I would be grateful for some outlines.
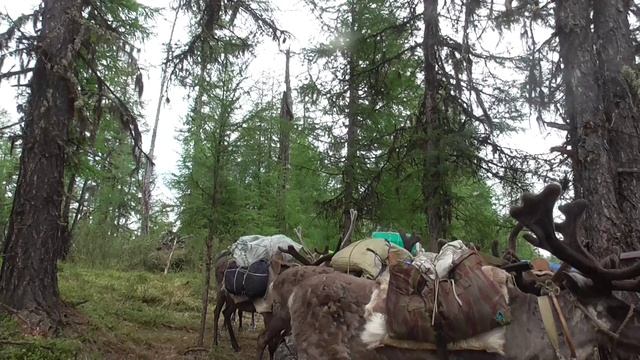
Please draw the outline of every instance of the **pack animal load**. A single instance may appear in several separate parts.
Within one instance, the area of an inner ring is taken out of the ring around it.
[[[473,337],[509,323],[511,318],[506,291],[507,276],[497,280],[500,274],[492,271],[492,267],[484,266],[481,256],[475,251],[467,249],[460,241],[446,245],[439,254],[432,254],[425,257],[418,256],[413,262],[399,262],[390,266],[388,291],[386,301],[386,321],[390,338],[431,343],[444,342],[448,343]]]
[[[263,297],[267,291],[269,276],[269,262],[265,259],[261,259],[247,266],[238,267],[236,263],[226,269],[224,275],[224,287],[232,294],[240,296],[246,296],[250,298],[254,298]]]
[[[331,267],[338,271],[346,273],[360,275],[367,278],[374,279],[380,272],[390,252],[395,253],[399,258],[408,260],[412,258],[411,254],[406,250],[400,247],[378,239],[370,238],[354,242],[337,252],[332,258],[331,263]]]
[[[280,253],[279,248],[287,248],[292,245],[298,252],[303,249],[301,245],[284,235],[279,234],[270,236],[255,235],[241,236],[229,249],[230,254],[233,259],[224,272],[224,287],[230,293],[237,296],[245,296],[251,299],[261,298],[265,296],[269,282],[269,262],[276,253]],[[291,259],[291,255],[283,253],[280,254],[286,259]]]
[[[284,235],[279,234],[270,236],[255,235],[241,236],[230,248],[231,255],[239,266],[247,266],[261,259],[269,259],[279,252],[279,247],[286,249],[290,246],[294,247],[297,252],[303,249],[302,245]],[[286,261],[291,261],[292,257],[288,254],[283,254]]]

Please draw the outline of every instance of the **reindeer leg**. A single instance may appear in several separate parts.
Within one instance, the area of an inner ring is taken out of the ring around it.
[[[283,338],[282,338],[279,333],[276,337],[271,340],[268,344],[269,354],[269,358],[270,360],[274,360],[275,358],[275,353],[280,343],[282,342]]]
[[[227,305],[223,312],[224,318],[224,322],[227,328],[229,334],[232,347],[234,351],[239,352],[240,348],[234,333],[233,328],[231,321],[231,316],[237,309],[235,305],[231,301],[227,301]]]
[[[218,347],[218,337],[219,335],[218,326],[220,314],[225,304],[225,300],[226,300],[225,294],[221,291],[219,291],[217,297],[216,302],[216,306],[214,310],[214,345]]]
[[[278,316],[272,317],[267,320],[267,316],[265,316],[265,328],[258,337],[257,344],[257,359],[262,360],[265,347],[269,346],[270,359],[273,359],[273,356],[280,342],[281,338],[280,333],[287,328],[287,321]]]
[[[251,327],[254,332],[257,328],[255,320],[255,312],[252,312],[251,315]]]

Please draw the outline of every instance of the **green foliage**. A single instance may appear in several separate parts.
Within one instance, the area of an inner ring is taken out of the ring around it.
[[[167,255],[155,251],[164,230],[177,228],[182,236],[190,236],[185,249],[174,254],[176,263],[189,270],[200,269],[205,239],[212,235],[218,251],[242,235],[279,233],[279,186],[282,173],[277,160],[280,123],[280,92],[271,78],[256,82],[246,80],[258,34],[273,32],[268,1],[254,3],[259,18],[243,7],[237,15],[230,6],[222,10],[219,28],[214,28],[212,37],[202,26],[210,11],[206,1],[190,1],[182,5],[189,15],[190,39],[176,46],[173,80],[196,93],[181,132],[182,152],[178,170],[169,184],[177,195],[175,204],[154,203],[150,235],[138,237],[141,181],[138,173],[140,156],[136,136],[142,86],[136,47],[150,34],[148,25],[157,11],[133,0],[95,1],[86,6],[87,41],[76,64],[82,111],[72,129],[66,182],[71,185],[69,220],[73,236],[70,260],[87,266],[163,270]],[[488,248],[494,239],[505,243],[511,222],[496,211],[496,194],[478,173],[480,127],[458,106],[457,90],[442,85],[438,108],[442,127],[429,135],[418,134],[417,126],[424,89],[421,81],[423,60],[415,41],[421,35],[413,5],[383,0],[339,0],[322,3],[307,1],[322,23],[324,38],[304,51],[310,75],[297,90],[298,98],[294,98],[294,124],[291,130],[290,169],[284,216],[289,237],[295,238],[293,229],[301,226],[305,243],[312,247],[334,246],[340,236],[345,205],[345,131],[343,126],[349,116],[356,120],[356,155],[353,163],[354,207],[360,212],[355,238],[364,237],[376,230],[405,230],[427,235],[425,211],[433,199],[425,199],[422,180],[428,168],[445,187],[447,205],[451,211],[451,236]],[[8,142],[1,142],[0,155],[0,227],[6,227],[16,175],[18,156]],[[425,136],[439,139],[439,149],[426,155],[421,145]],[[511,123],[497,120],[493,125],[497,134],[513,130]],[[445,68],[457,60],[455,53],[442,53]],[[525,244],[518,249],[525,257],[533,254]]]
[[[3,243],[6,232],[12,205],[19,166],[19,150],[13,133],[5,134],[0,133],[0,137],[7,136],[7,139],[1,139],[0,144],[0,244]],[[11,122],[8,115],[4,110],[0,109],[0,127],[8,125]]]

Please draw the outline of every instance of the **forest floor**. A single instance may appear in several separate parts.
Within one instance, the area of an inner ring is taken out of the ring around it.
[[[216,359],[225,360],[254,358],[257,331],[250,331],[250,316],[245,313],[244,328],[240,333],[234,325],[242,351],[236,354],[231,348],[228,336],[220,321],[220,346],[212,348],[213,306],[210,305],[204,344],[209,352],[184,352],[196,345],[200,320],[202,281],[198,273],[181,273],[164,275],[138,271],[97,270],[66,264],[60,269],[59,278],[61,294],[65,302],[74,305],[80,320],[74,320],[75,324],[66,328],[61,336],[53,339],[25,338],[14,321],[0,315],[0,359]],[[258,327],[262,326],[261,318],[256,316]]]

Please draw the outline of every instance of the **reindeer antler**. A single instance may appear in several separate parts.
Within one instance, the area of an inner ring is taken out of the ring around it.
[[[344,237],[339,241],[335,252],[337,252],[342,249],[342,245],[347,243],[351,237],[355,226],[355,221],[357,218],[357,211],[353,209],[350,209],[350,224],[347,232]]]
[[[574,267],[597,283],[609,285],[613,288],[623,290],[628,290],[640,288],[640,280],[627,280],[640,276],[640,263],[621,269],[604,269],[597,260],[582,247],[577,236],[577,228],[578,222],[587,205],[586,200],[576,200],[559,208],[565,215],[565,222],[556,225],[553,220],[553,208],[562,191],[559,184],[549,184],[539,194],[535,195],[528,193],[523,194],[521,206],[513,207],[510,212],[511,216],[534,233],[536,237],[529,235],[524,238],[533,245],[547,250],[560,259]],[[556,227],[564,233],[565,241],[560,241],[556,235]]]
[[[286,253],[290,255],[304,265],[311,265],[311,261],[303,255],[298,252],[293,245],[289,245],[286,250],[281,247],[277,247],[282,253]]]

